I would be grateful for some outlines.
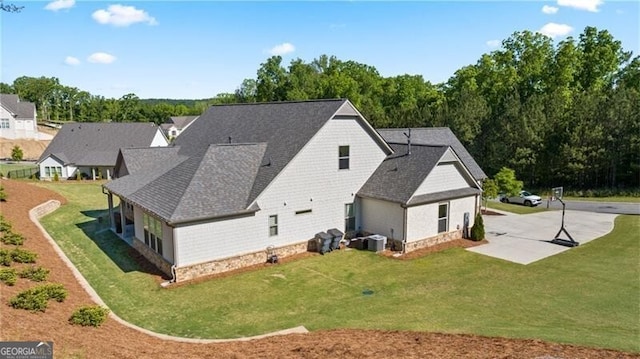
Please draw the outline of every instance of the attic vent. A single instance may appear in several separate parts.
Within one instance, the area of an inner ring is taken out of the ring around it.
[[[228,143],[231,144],[232,142],[232,138],[230,135],[228,138]]]

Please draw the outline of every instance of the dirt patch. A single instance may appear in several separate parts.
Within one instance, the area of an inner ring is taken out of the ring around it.
[[[495,215],[502,216],[505,214],[485,209],[484,209],[481,211],[482,215]]]
[[[14,229],[27,237],[24,247],[39,254],[38,264],[51,270],[50,281],[64,284],[70,295],[64,303],[50,302],[46,313],[34,313],[10,308],[6,303],[8,299],[23,289],[34,286],[30,281],[19,280],[14,288],[1,284],[0,324],[0,340],[49,340],[54,342],[55,357],[104,358],[274,358],[488,358],[640,358],[640,355],[613,351],[550,343],[537,340],[526,340],[484,337],[471,335],[397,331],[342,329],[273,337],[247,342],[238,342],[215,344],[194,344],[164,341],[124,326],[109,318],[101,328],[83,328],[69,324],[68,319],[74,309],[81,305],[91,304],[91,299],[74,278],[72,274],[28,217],[28,210],[50,199],[65,200],[57,194],[29,183],[2,179],[0,183],[9,195],[7,203],[0,202],[0,212],[11,221]]]
[[[12,150],[16,145],[20,147],[23,151],[23,160],[38,160],[39,158],[51,141],[37,140],[15,139],[10,139],[0,138],[0,158],[11,158],[11,154]]]

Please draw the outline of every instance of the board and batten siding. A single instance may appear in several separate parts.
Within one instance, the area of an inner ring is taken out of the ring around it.
[[[355,202],[355,195],[387,155],[379,144],[367,133],[357,119],[338,118],[328,121],[280,173],[256,200],[260,209],[255,215],[186,226],[178,226],[174,232],[177,250],[176,266],[184,266],[266,250],[268,246],[280,247],[308,241],[319,232],[334,228],[345,231],[345,204]],[[339,170],[338,148],[345,145],[350,146],[350,169]],[[273,215],[278,215],[278,235],[269,236],[269,217]],[[296,214],[296,212],[311,210],[310,213]]]
[[[364,232],[379,234],[391,238],[401,240],[404,238],[404,213],[405,209],[398,203],[369,198],[360,198],[361,208],[361,225]],[[393,229],[393,234],[391,233]]]
[[[473,226],[476,204],[476,196],[471,196],[450,200],[431,203],[407,208],[407,242],[412,242],[438,235],[438,209],[440,204],[445,203],[449,203],[448,227],[448,231],[452,231],[463,228],[464,213],[469,211],[470,221],[469,227]]]
[[[162,132],[161,128],[158,128],[151,143],[150,143],[149,147],[164,147],[168,145],[168,143],[167,139]]]
[[[418,188],[414,194],[414,196],[424,194],[433,193],[470,187],[470,184],[460,171],[458,167],[455,163],[450,162],[448,163],[440,163],[436,166],[432,170],[423,182]]]

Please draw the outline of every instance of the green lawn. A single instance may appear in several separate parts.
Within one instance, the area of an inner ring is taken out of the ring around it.
[[[504,203],[496,201],[488,201],[487,204],[488,208],[496,209],[500,210],[514,213],[519,214],[526,214],[535,213],[548,210],[546,207],[546,202],[543,203],[535,207],[529,207],[518,204],[508,203]]]
[[[26,169],[37,168],[38,167],[34,164],[14,163],[0,163],[0,173],[2,173],[2,175],[6,177],[9,171],[20,170]]]
[[[640,203],[640,197],[622,197],[618,196],[614,197],[571,197],[565,196],[562,200],[573,201],[582,201],[605,202],[614,202],[635,203]]]
[[[68,199],[69,203],[43,219],[42,223],[113,311],[126,320],[154,331],[193,338],[227,338],[253,335],[301,325],[311,330],[338,328],[358,328],[430,331],[524,338],[537,338],[549,341],[640,352],[640,280],[639,242],[640,222],[634,215],[617,217],[615,230],[609,235],[550,258],[525,266],[487,257],[460,249],[453,249],[409,261],[398,261],[362,251],[340,251],[246,273],[163,290],[126,255],[127,247],[94,218],[105,214],[106,200],[97,184],[63,184],[47,183],[41,185],[59,192]],[[374,291],[372,295],[363,295],[364,290]]]

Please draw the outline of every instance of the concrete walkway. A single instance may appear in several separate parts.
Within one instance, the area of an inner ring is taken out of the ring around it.
[[[104,307],[108,307],[101,298],[48,233],[40,223],[39,218],[54,211],[60,207],[60,202],[56,200],[51,200],[35,207],[29,211],[30,220],[39,228],[43,235],[51,245],[55,251],[71,271],[76,279],[96,304]],[[244,337],[228,339],[201,339],[178,337],[154,332],[144,328],[135,325],[122,319],[111,310],[109,316],[121,324],[128,327],[154,337],[165,340],[181,342],[195,343],[204,344],[254,340],[272,336],[283,335],[298,333],[308,333],[308,330],[303,326],[296,327],[250,337]]]
[[[506,215],[487,215],[483,216],[485,228],[485,236],[489,243],[484,245],[466,249],[481,254],[525,265],[571,249],[571,248],[545,242],[554,238],[561,227],[562,211],[546,211],[532,214],[523,215],[501,212]],[[576,242],[583,244],[600,237],[612,231],[616,214],[598,213],[579,211],[567,211],[565,213],[565,227]],[[565,239],[569,239],[563,232],[559,237]]]

